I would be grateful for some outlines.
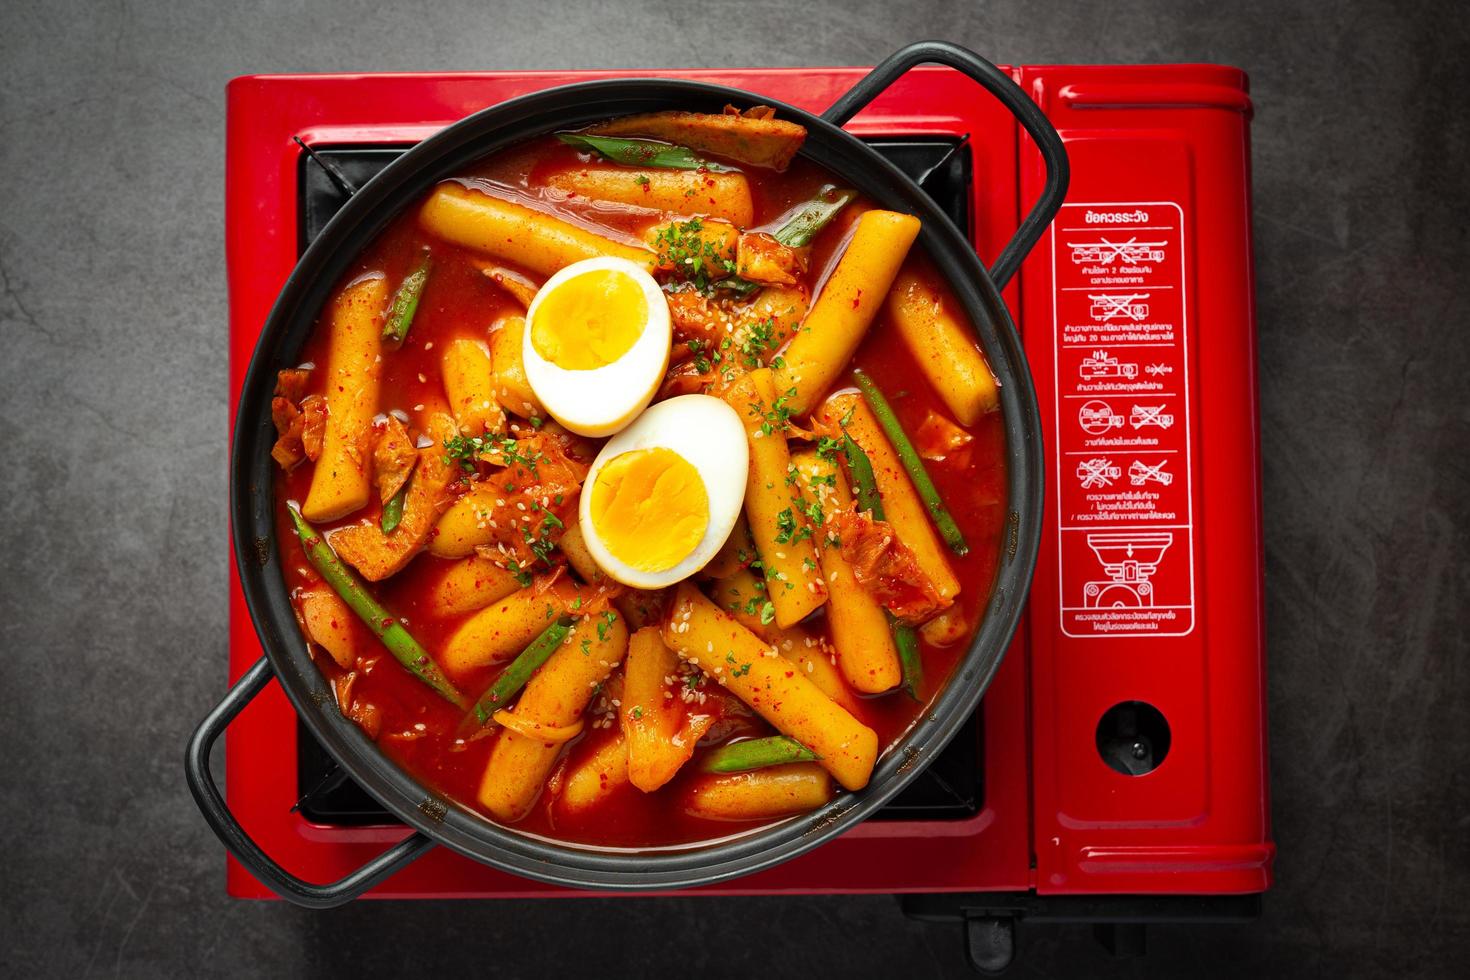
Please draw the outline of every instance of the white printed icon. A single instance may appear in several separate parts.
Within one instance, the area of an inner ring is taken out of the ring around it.
[[[1134,363],[1122,362],[1116,357],[1111,355],[1105,350],[1096,350],[1089,356],[1082,359],[1079,366],[1079,375],[1084,380],[1129,379],[1135,379],[1138,374],[1138,365]]]
[[[1155,482],[1163,486],[1170,486],[1175,476],[1165,470],[1166,461],[1161,461],[1153,466],[1138,460],[1134,460],[1129,466],[1129,482],[1135,486],[1142,486],[1149,482]]]
[[[1076,471],[1081,487],[1085,489],[1093,489],[1107,487],[1122,476],[1122,469],[1106,457],[1095,457],[1079,462]]]
[[[1137,322],[1146,319],[1149,314],[1149,304],[1139,301],[1149,299],[1150,293],[1140,293],[1124,295],[1102,294],[1089,294],[1088,298],[1093,302],[1089,313],[1093,321],[1106,322],[1116,319],[1125,319]]]
[[[1114,412],[1106,402],[1093,399],[1080,406],[1078,416],[1080,426],[1086,432],[1093,435],[1100,435],[1114,428],[1121,428],[1125,422],[1124,416]]]
[[[1151,426],[1155,426],[1161,429],[1168,429],[1174,424],[1174,415],[1164,412],[1164,405],[1150,406],[1134,405],[1132,406],[1128,421],[1131,426],[1136,430]]]
[[[1161,363],[1147,365],[1144,370],[1146,374],[1156,377],[1173,373],[1173,366]]]
[[[1101,564],[1107,579],[1085,583],[1082,604],[1087,608],[1112,608],[1153,606],[1154,590],[1151,580],[1164,554],[1173,543],[1173,532],[1127,531],[1123,532],[1095,532],[1087,534],[1087,543]]]
[[[1071,259],[1074,264],[1109,264],[1115,262],[1130,264],[1164,261],[1166,242],[1140,242],[1134,237],[1125,242],[1113,242],[1103,238],[1095,242],[1067,243],[1071,251]]]

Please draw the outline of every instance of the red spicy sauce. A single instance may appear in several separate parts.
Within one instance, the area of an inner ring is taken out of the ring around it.
[[[447,342],[460,337],[483,339],[497,318],[525,313],[519,303],[480,271],[486,259],[431,237],[418,226],[416,202],[351,264],[339,286],[366,272],[382,272],[395,285],[415,267],[424,248],[431,247],[434,261],[408,340],[399,351],[384,352],[379,411],[403,410],[417,430],[429,412],[446,408],[438,361]],[[480,813],[476,795],[495,733],[460,734],[462,715],[399,665],[358,623],[363,632],[348,699],[372,706],[381,750],[438,794]],[[977,626],[995,579],[1005,520],[1005,446],[1001,415],[994,412],[967,430],[973,441],[927,468],[971,548],[965,557],[948,556],[963,588],[957,600],[972,633]],[[678,803],[689,781],[700,778],[695,757],[669,785],[651,795],[625,784],[583,815],[567,815],[553,791],[544,793],[517,829],[564,841],[603,847],[664,846],[730,836],[762,824],[701,820],[686,814]],[[461,177],[604,234],[634,242],[656,216],[636,208],[597,206],[542,187],[551,174],[587,166],[587,156],[551,138],[526,143],[473,167]],[[853,360],[880,385],[911,438],[930,411],[951,417],[895,330],[881,312]],[[402,571],[369,589],[431,653],[440,648],[469,615],[435,619],[428,611],[427,591],[446,568],[446,560],[424,552]],[[900,693],[856,698],[858,719],[875,730],[886,749],[914,723],[945,684],[966,648],[964,641],[942,648],[922,643],[925,683],[919,703]],[[748,168],[758,225],[773,221],[835,179],[820,168],[799,158],[785,174]],[[275,488],[285,581],[293,593],[321,582],[307,561],[286,514],[286,500],[305,500],[313,467],[308,463],[278,477]],[[844,245],[855,219],[872,204],[859,197],[813,241],[806,284],[815,293]],[[615,734],[617,721],[605,728],[593,724],[593,704],[586,729],[564,752],[558,767],[573,767]],[[735,724],[723,733],[768,734],[771,729],[711,683],[706,689],[714,704],[727,704]],[[487,689],[504,664],[454,677],[457,686],[472,698]],[[326,331],[318,328],[308,341],[301,359],[326,367]],[[932,266],[916,249],[908,261],[959,309]],[[341,691],[349,674],[313,645],[314,660]],[[366,509],[351,514],[337,525],[379,518],[376,494]],[[826,617],[820,610],[804,625],[816,636],[827,637]],[[321,392],[324,371],[312,371],[310,392]],[[852,385],[848,374],[835,387]]]

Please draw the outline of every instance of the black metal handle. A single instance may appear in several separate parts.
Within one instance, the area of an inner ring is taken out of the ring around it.
[[[1059,135],[1036,103],[1007,75],[990,62],[963,47],[944,41],[923,41],[909,45],[884,60],[823,113],[823,118],[841,127],[909,69],[921,64],[936,63],[957,69],[984,87],[1014,115],[1036,144],[1048,171],[1043,191],[1009,243],[1003,248],[989,271],[996,286],[1001,289],[1010,280],[1062,205],[1070,178],[1066,150]]]
[[[209,825],[224,845],[257,879],[281,897],[299,906],[316,909],[334,908],[346,904],[431,849],[435,842],[417,831],[340,880],[321,886],[293,876],[263,852],[236,820],[209,773],[209,751],[221,733],[274,676],[269,661],[263,656],[231,689],[195,730],[186,751],[186,776],[189,789]]]

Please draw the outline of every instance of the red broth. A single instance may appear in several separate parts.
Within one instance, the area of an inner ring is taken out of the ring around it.
[[[415,203],[348,267],[338,288],[364,273],[380,272],[394,285],[410,272],[427,245],[435,258],[408,340],[400,350],[383,353],[379,412],[400,409],[419,425],[426,412],[445,406],[438,359],[446,343],[458,337],[485,339],[488,326],[501,316],[525,314],[519,303],[479,270],[484,258],[433,237],[419,227]],[[360,635],[350,694],[340,700],[372,706],[379,748],[443,797],[488,817],[475,798],[496,733],[491,727],[462,735],[463,714],[406,671],[358,624]],[[770,821],[713,821],[688,815],[680,802],[691,781],[706,778],[691,759],[671,783],[651,795],[624,784],[591,809],[573,816],[557,805],[560,772],[584,759],[618,731],[604,699],[589,709],[587,727],[569,744],[535,806],[515,827],[527,833],[600,847],[653,847],[724,837]],[[947,556],[963,587],[957,599],[972,634],[993,588],[1005,521],[1005,449],[1001,415],[994,411],[966,430],[973,441],[944,460],[927,463],[929,472],[971,547],[966,557]],[[527,143],[477,165],[461,177],[615,238],[634,242],[650,215],[635,208],[601,207],[541,189],[550,174],[586,166],[587,155],[551,138]],[[951,417],[885,313],[879,313],[853,361],[884,389],[906,431],[913,435],[930,412]],[[440,648],[469,615],[438,619],[430,614],[427,593],[448,562],[425,552],[414,558],[404,570],[368,588],[430,653]],[[944,686],[967,646],[963,641],[944,647],[921,644],[925,683],[918,702],[899,692],[857,698],[856,717],[879,735],[880,754],[905,732]],[[784,174],[748,167],[758,225],[772,221],[834,180],[830,174],[800,158]],[[277,477],[275,488],[285,581],[294,596],[321,581],[305,557],[286,511],[287,500],[305,500],[314,467],[307,463]],[[812,244],[807,286],[816,286],[839,255],[853,223],[872,203],[859,198],[842,211]],[[472,699],[488,687],[503,668],[502,664],[453,678]],[[915,248],[907,262],[959,310],[932,266]],[[326,363],[326,330],[319,325],[302,352],[302,362]],[[313,659],[340,690],[348,674],[313,643]],[[319,531],[380,517],[376,492],[366,507]],[[816,636],[827,638],[825,615],[819,610],[803,625]],[[748,716],[747,732],[767,735],[773,730],[757,717]],[[322,392],[324,370],[312,371],[308,393]],[[717,699],[728,698],[733,712],[744,715],[735,700],[711,685]],[[852,384],[849,374],[835,388]]]

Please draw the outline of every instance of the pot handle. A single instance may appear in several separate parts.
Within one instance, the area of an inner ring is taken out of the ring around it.
[[[274,676],[269,660],[263,657],[247,671],[197,727],[186,750],[186,777],[189,789],[208,824],[228,850],[261,882],[282,898],[298,906],[315,909],[330,909],[346,904],[431,849],[435,842],[417,831],[342,879],[322,886],[295,877],[266,855],[235,819],[209,772],[209,757],[212,746],[223,731]]]
[[[1009,75],[968,49],[943,41],[922,41],[904,47],[879,64],[821,115],[825,120],[841,127],[909,69],[924,63],[936,63],[957,69],[983,86],[1010,111],[1036,143],[1046,167],[1046,181],[1040,197],[989,270],[997,289],[1004,288],[1055,216],[1064,199],[1069,180],[1069,164],[1063,141],[1040,108]]]

